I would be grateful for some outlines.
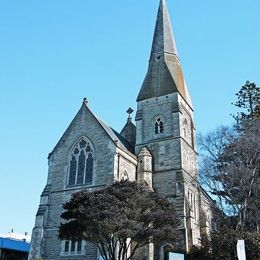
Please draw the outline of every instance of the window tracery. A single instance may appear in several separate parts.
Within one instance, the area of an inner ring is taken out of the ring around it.
[[[155,124],[155,131],[154,131],[156,135],[161,134],[164,132],[164,124],[160,117],[158,117],[157,119],[156,117]]]
[[[73,186],[88,185],[92,184],[93,180],[94,164],[94,150],[92,145],[90,141],[89,141],[84,137],[79,140],[74,146],[72,150],[69,158],[70,160],[69,167],[68,186]]]

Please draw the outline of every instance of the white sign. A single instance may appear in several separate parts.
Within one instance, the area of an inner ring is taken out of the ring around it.
[[[184,254],[173,253],[169,253],[169,260],[184,260]]]
[[[245,244],[244,240],[238,240],[237,245],[237,255],[239,260],[246,260],[245,245]]]

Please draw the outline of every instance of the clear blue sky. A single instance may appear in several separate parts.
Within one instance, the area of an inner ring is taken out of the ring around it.
[[[135,101],[146,72],[157,10],[159,0],[108,0],[97,1],[75,0],[1,0],[0,9],[0,106],[1,115],[0,134],[0,211],[0,233],[5,233],[13,229],[18,232],[32,231],[41,192],[46,183],[47,173],[47,155],[53,148],[80,107],[83,97],[87,97],[93,111],[106,122],[120,132],[126,120],[126,110],[129,106],[136,107]],[[229,115],[232,110],[231,102],[235,100],[234,94],[247,79],[260,84],[260,15],[260,0],[220,0],[216,1],[202,0],[167,0],[172,21],[179,54],[194,106],[197,130],[204,133],[221,124],[229,124],[233,121]]]

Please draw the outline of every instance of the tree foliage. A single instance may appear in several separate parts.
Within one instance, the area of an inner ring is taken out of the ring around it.
[[[82,191],[73,194],[71,200],[63,205],[64,211],[61,216],[66,222],[60,225],[59,232],[60,239],[83,239],[91,242],[96,245],[105,260],[126,259],[132,259],[137,249],[150,243],[170,242],[176,240],[176,227],[178,224],[175,212],[172,204],[164,198],[159,197],[156,193],[150,191],[134,182],[121,181],[103,189],[92,192]]]
[[[193,260],[238,260],[237,255],[236,246],[239,239],[245,239],[246,258],[252,260],[260,260],[260,236],[259,232],[251,232],[244,230],[235,230],[230,228],[226,228],[222,228],[217,232],[213,233],[210,238],[204,237],[202,239],[202,243],[201,247],[194,246],[191,250],[190,259]]]
[[[243,111],[239,111],[235,118],[238,122],[242,120],[246,120],[253,117],[259,117],[260,115],[260,89],[255,83],[251,83],[248,81],[243,85],[238,93],[236,93],[237,99],[236,103],[233,104],[240,109]]]
[[[260,115],[260,88],[254,83],[247,82],[237,94],[237,101],[234,105],[243,110],[235,116],[236,120],[234,127],[219,127],[214,131],[204,136],[199,136],[198,141],[201,155],[200,164],[200,177],[203,185],[212,195],[217,201],[219,210],[220,208],[218,219],[220,230],[211,235],[211,246],[213,251],[226,254],[219,258],[216,257],[211,259],[236,259],[235,251],[237,238],[243,238],[247,240],[247,253],[251,255],[252,251],[257,257],[252,256],[248,259],[260,259],[259,235],[260,229]]]

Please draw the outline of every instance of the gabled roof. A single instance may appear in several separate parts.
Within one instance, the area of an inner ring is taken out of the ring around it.
[[[83,103],[80,109],[63,135],[53,150],[49,155],[49,158],[53,153],[59,146],[62,142],[63,139],[67,137],[66,136],[70,130],[73,124],[76,119],[83,111],[84,110],[88,111],[95,119],[97,122],[103,129],[110,139],[114,142],[116,146],[124,150],[129,153],[130,152],[134,157],[134,147],[116,131],[105,123],[97,116],[90,110],[85,99],[84,99]]]
[[[148,70],[142,86],[138,96],[137,101],[145,100],[146,99],[165,95],[175,93],[179,93],[192,109],[192,105],[190,97],[185,81],[178,55],[175,41],[172,30],[171,24],[167,7],[165,0],[160,0],[160,4],[158,12],[157,17],[154,35]]]
[[[121,131],[120,134],[124,138],[134,147],[136,143],[136,127],[133,123],[131,118],[130,116],[127,120],[127,122]]]
[[[134,147],[123,137],[116,131],[105,123],[99,118],[95,115],[93,114],[103,128],[113,141],[116,142],[119,147],[127,151],[129,151],[134,154]]]

